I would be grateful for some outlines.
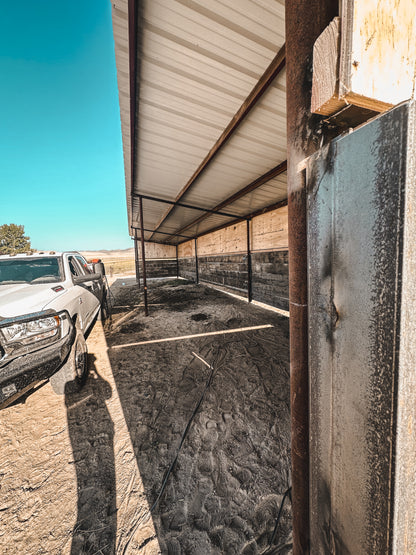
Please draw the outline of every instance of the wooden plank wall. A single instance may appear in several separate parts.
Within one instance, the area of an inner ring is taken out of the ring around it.
[[[176,258],[176,246],[154,243],[145,243],[145,252],[146,258],[151,259],[163,259]],[[141,260],[141,249],[139,243],[139,257]]]
[[[195,255],[195,251],[194,240],[193,240],[185,242],[179,245],[178,246],[178,258],[193,258]]]
[[[251,221],[252,252],[257,252],[279,250],[288,250],[288,224],[287,207],[283,207],[258,216]],[[243,253],[247,251],[247,239],[246,222],[241,222],[198,238],[198,256],[210,256]],[[194,244],[194,240],[179,244],[178,254],[180,258],[195,257]]]
[[[288,250],[288,211],[287,206],[253,218],[251,231],[252,237],[252,244],[251,246],[252,252],[279,250]]]
[[[200,237],[198,240],[198,256],[241,253],[246,251],[246,222],[242,222]]]

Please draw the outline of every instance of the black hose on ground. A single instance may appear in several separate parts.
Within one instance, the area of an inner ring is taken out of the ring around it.
[[[170,466],[167,471],[160,490],[151,508],[150,509],[151,514],[156,507],[166,487],[169,478],[174,468],[178,458],[179,454],[192,423],[195,417],[198,412],[208,388],[211,386],[213,378],[215,372],[215,368],[211,365],[205,363],[211,370],[207,381],[204,389],[193,411],[185,429],[182,435],[177,451],[176,455]],[[199,358],[194,353],[194,358]]]

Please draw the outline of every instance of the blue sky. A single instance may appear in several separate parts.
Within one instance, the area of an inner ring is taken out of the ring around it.
[[[128,234],[124,184],[124,173],[110,0],[24,0],[16,2],[2,0],[1,5],[0,30],[0,223],[24,225],[35,249],[76,250],[127,248],[133,246]]]

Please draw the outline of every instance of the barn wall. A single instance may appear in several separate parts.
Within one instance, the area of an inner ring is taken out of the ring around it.
[[[172,245],[161,244],[157,243],[151,243],[145,242],[145,251],[146,261],[152,259],[171,259],[176,258],[176,247]],[[139,259],[141,259],[141,247],[139,243]]]
[[[287,206],[253,218],[251,222],[252,283],[253,299],[263,302],[282,309],[288,310],[288,253]],[[247,244],[247,231],[246,222],[241,222],[200,237],[197,241],[199,277],[201,281],[220,286],[247,297],[248,277]],[[187,279],[195,280],[196,276],[194,240],[180,244],[178,248],[179,264],[179,275]]]
[[[148,278],[163,277],[177,277],[176,246],[154,243],[149,243],[145,242],[146,272]],[[140,278],[143,278],[142,266],[141,245],[139,244],[138,252],[139,254],[139,266]]]

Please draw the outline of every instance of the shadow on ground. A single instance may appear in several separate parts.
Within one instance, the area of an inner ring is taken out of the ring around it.
[[[149,289],[150,317],[144,318],[140,294],[133,280],[117,280],[112,287],[114,310],[112,326],[107,327],[106,336],[113,375],[146,495],[161,552],[169,554],[234,554],[286,553],[290,551],[291,516],[290,504],[286,504],[277,528],[273,547],[269,546],[282,498],[290,483],[289,351],[287,318],[244,303],[211,289],[177,280],[154,283]],[[114,482],[111,422],[105,408],[106,386],[97,374],[95,384],[77,397],[68,399],[68,419],[77,467],[79,493],[78,518],[73,546],[85,546],[84,523],[91,529],[93,518],[103,539],[98,544],[107,554],[112,552],[116,523],[113,486]],[[120,345],[271,323],[272,328],[229,334],[114,348]],[[82,404],[94,404],[94,413],[103,421],[99,444],[91,445]],[[143,550],[152,537],[134,540],[132,532],[141,526],[138,520],[125,544],[137,551]],[[91,492],[90,475],[96,476],[96,491]],[[203,358],[214,370],[209,383],[211,369],[193,353]],[[193,417],[185,438],[184,433]],[[203,395],[199,410],[195,410]]]
[[[105,402],[112,396],[111,386],[98,373],[93,355],[89,355],[89,366],[90,374],[86,384],[79,393],[66,393],[65,400],[67,415],[68,431],[71,443],[76,474],[78,499],[77,506],[77,517],[72,536],[71,555],[79,555],[85,553],[115,553],[117,526],[116,491],[115,461],[113,444],[114,436],[114,426]]]

